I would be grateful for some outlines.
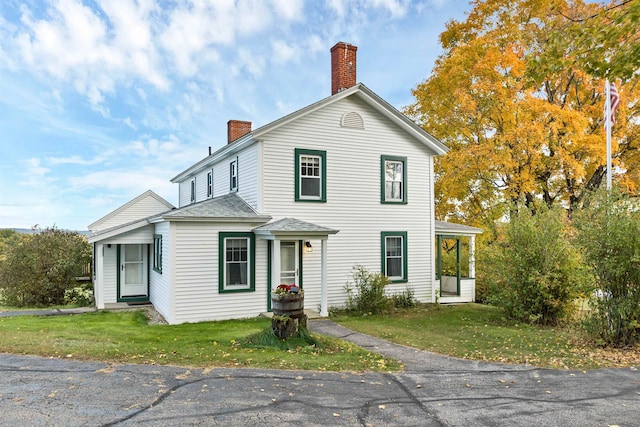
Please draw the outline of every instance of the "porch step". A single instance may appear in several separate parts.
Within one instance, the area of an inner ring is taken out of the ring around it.
[[[319,312],[314,310],[308,309],[304,309],[304,314],[306,314],[309,320],[314,319],[320,319],[327,318],[322,316],[321,316]],[[259,315],[262,317],[271,318],[273,317],[273,313],[271,312],[264,312]]]

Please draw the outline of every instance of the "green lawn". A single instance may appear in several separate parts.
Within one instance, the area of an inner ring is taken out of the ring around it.
[[[122,312],[100,312],[69,316],[42,317],[26,316],[0,318],[0,352],[58,357],[85,360],[101,360],[105,362],[174,365],[196,367],[244,367],[340,371],[344,370],[359,371],[391,371],[401,369],[399,362],[369,352],[349,343],[331,338],[315,336],[320,342],[320,346],[294,345],[289,350],[246,343],[247,337],[265,330],[270,326],[270,320],[261,318],[241,320],[175,325],[148,325],[143,312],[139,311]]]
[[[393,371],[401,368],[399,363],[340,340],[313,334],[320,344],[316,346],[294,341],[283,350],[267,344],[260,345],[261,339],[247,340],[270,327],[270,320],[262,318],[177,325],[148,325],[143,311],[89,313],[80,315],[47,317],[25,316],[0,318],[0,352],[122,363],[161,364],[195,367],[244,367],[340,371]],[[333,315],[332,319],[352,329],[402,344],[443,354],[470,359],[499,362],[529,364],[543,367],[585,369],[603,367],[640,365],[640,349],[612,350],[593,348],[583,341],[577,328],[544,328],[506,322],[500,318],[498,310],[492,307],[474,304],[451,306],[421,305],[415,309],[399,310],[390,315],[355,317]]]
[[[544,367],[559,368],[586,369],[605,367],[631,366],[640,364],[640,348],[623,350],[601,349],[590,346],[586,341],[581,339],[582,335],[577,327],[551,328],[506,322],[495,307],[476,304],[458,305],[422,305],[415,309],[397,311],[392,315],[369,316],[359,317],[338,316],[333,319],[348,328],[402,344],[438,353],[469,359],[497,362],[528,364]]]

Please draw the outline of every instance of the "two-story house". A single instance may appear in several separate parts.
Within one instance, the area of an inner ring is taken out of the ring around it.
[[[94,247],[94,277],[96,305],[99,309],[148,300],[171,323],[251,317],[270,310],[270,292],[280,283],[296,283],[305,290],[305,307],[326,316],[330,306],[343,306],[346,300],[345,286],[355,265],[362,265],[370,271],[381,271],[391,279],[389,294],[411,288],[419,301],[473,301],[473,254],[465,279],[460,270],[445,290],[439,288],[443,274],[436,259],[442,239],[455,239],[460,253],[460,235],[470,240],[471,251],[478,229],[434,221],[433,158],[446,152],[446,147],[362,84],[356,82],[356,46],[340,42],[331,49],[332,95],[253,131],[250,121],[228,121],[228,143],[171,179],[179,187],[179,205],[177,209],[150,190],[89,226]]]

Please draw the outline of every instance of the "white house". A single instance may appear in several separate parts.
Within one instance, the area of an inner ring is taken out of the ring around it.
[[[343,306],[346,300],[345,286],[355,265],[362,265],[370,271],[381,271],[391,278],[390,294],[411,288],[419,301],[474,301],[473,256],[469,257],[468,279],[458,267],[454,286],[441,291],[440,286],[453,274],[438,270],[436,260],[444,239],[469,236],[473,250],[473,237],[480,229],[435,222],[433,199],[433,157],[447,152],[446,147],[362,84],[356,82],[356,46],[340,42],[331,49],[332,95],[253,131],[250,122],[228,121],[228,144],[172,178],[180,193],[177,209],[150,190],[89,226],[94,247],[94,278],[96,305],[99,309],[140,302],[151,302],[170,324],[256,316],[270,309],[270,291],[281,283],[296,283],[305,290],[305,307],[326,316],[330,306]]]

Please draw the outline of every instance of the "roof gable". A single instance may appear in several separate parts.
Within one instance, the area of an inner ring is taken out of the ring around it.
[[[140,195],[111,212],[88,226],[89,230],[94,232],[115,227],[122,225],[151,216],[156,215],[169,210],[174,209],[173,205],[151,190],[149,190]]]
[[[316,111],[350,96],[355,96],[380,113],[391,122],[403,130],[411,137],[427,147],[436,155],[444,154],[449,150],[446,146],[376,94],[361,83],[330,96],[256,129],[213,153],[172,178],[171,182],[179,182],[203,169],[250,145],[263,138],[266,134]]]

